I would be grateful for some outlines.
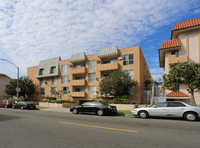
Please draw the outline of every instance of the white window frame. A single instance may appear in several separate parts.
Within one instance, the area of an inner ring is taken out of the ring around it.
[[[61,84],[65,84],[69,83],[69,75],[65,75],[61,76]]]
[[[64,91],[64,94],[69,94],[69,87],[67,86],[62,86],[62,90],[64,90],[64,88],[67,88],[65,93]]]
[[[61,70],[62,68],[62,73],[66,73],[69,72],[69,65],[68,64],[64,64],[63,66],[62,64]]]
[[[89,70],[96,69],[96,60],[92,60],[88,62],[88,68]]]
[[[134,64],[134,54],[127,54],[129,55],[124,55],[123,58],[123,65],[129,65]],[[130,59],[130,55],[133,55],[133,59]]]
[[[88,86],[88,94],[91,95],[96,95],[96,85],[90,85],[92,86]]]
[[[57,79],[58,78],[54,77],[52,79],[52,85],[56,85],[57,83]]]
[[[129,77],[132,79],[130,80],[134,80],[134,73],[134,69],[129,69],[131,70],[124,70],[123,73],[125,74],[129,74]],[[131,73],[132,71],[133,73]]]
[[[88,82],[96,82],[96,73],[88,73]]]

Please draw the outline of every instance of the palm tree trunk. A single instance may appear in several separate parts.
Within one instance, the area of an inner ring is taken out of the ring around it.
[[[194,92],[195,91],[191,90],[191,104],[195,106],[196,106],[196,104],[194,96]]]

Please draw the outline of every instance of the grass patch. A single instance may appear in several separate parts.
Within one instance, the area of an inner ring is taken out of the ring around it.
[[[49,107],[47,107],[35,107],[38,109],[45,109]]]
[[[131,114],[131,112],[127,110],[118,110],[118,113],[129,114]]]

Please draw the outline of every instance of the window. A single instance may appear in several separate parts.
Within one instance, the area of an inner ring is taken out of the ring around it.
[[[178,50],[173,50],[175,51],[171,51],[171,55],[176,55],[177,58],[179,56],[179,54]]]
[[[128,54],[130,55],[124,55],[123,58],[123,65],[129,65],[134,64],[134,55],[132,54]]]
[[[85,78],[84,74],[83,76],[76,76],[75,75],[74,80],[84,80]]]
[[[42,69],[39,69],[39,75],[43,75],[44,73],[44,68],[40,68]]]
[[[45,93],[45,88],[41,88],[41,95],[44,95]]]
[[[57,88],[55,87],[51,87],[52,95],[56,94]]]
[[[43,79],[40,81],[40,85],[45,85],[45,79]]]
[[[68,94],[69,92],[69,87],[62,87],[62,91],[64,91],[64,94]]]
[[[75,65],[75,68],[85,67],[85,64],[78,64],[80,65]]]
[[[52,84],[55,85],[57,84],[57,79],[58,78],[54,77],[52,79]]]
[[[167,107],[167,103],[165,102],[157,104],[156,103],[155,107]]]
[[[88,82],[96,82],[96,73],[88,73]]]
[[[62,84],[66,84],[69,83],[69,75],[65,75],[67,76],[61,76],[61,82]]]
[[[56,66],[52,66],[50,70],[50,74],[54,74],[56,69]]]
[[[168,102],[168,107],[185,107],[185,105],[183,103],[179,102]]]
[[[85,92],[85,89],[83,88],[75,88],[75,92]]]
[[[134,80],[134,70],[124,70],[123,73],[125,74],[129,74],[129,77],[132,79],[130,80]]]
[[[88,68],[89,70],[96,69],[96,60],[92,60],[88,62]]]
[[[130,95],[134,95],[134,87],[130,88],[129,89],[129,93]]]
[[[112,60],[107,60],[102,62],[102,64],[117,63],[119,61],[116,59]]]
[[[95,85],[93,86],[88,86],[88,94],[91,95],[96,95],[96,86]]]
[[[69,71],[69,65],[65,64],[67,65],[62,65],[62,73],[70,72]]]
[[[111,73],[104,73],[103,75],[102,73],[102,78],[104,78],[110,74]]]

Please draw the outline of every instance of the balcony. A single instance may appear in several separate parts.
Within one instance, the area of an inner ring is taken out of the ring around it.
[[[78,68],[71,68],[70,71],[71,74],[85,74],[86,72],[86,68],[85,67],[82,67]]]
[[[108,64],[101,64],[99,67],[99,71],[105,71],[118,70],[118,63],[110,63]]]
[[[177,57],[175,56],[177,55],[170,55],[169,58],[169,65],[173,64],[177,64],[183,62],[188,62],[188,57],[187,56]]]
[[[86,84],[86,80],[73,80],[69,83],[73,86],[85,86]]]
[[[85,92],[72,92],[70,93],[72,97],[85,97]]]

